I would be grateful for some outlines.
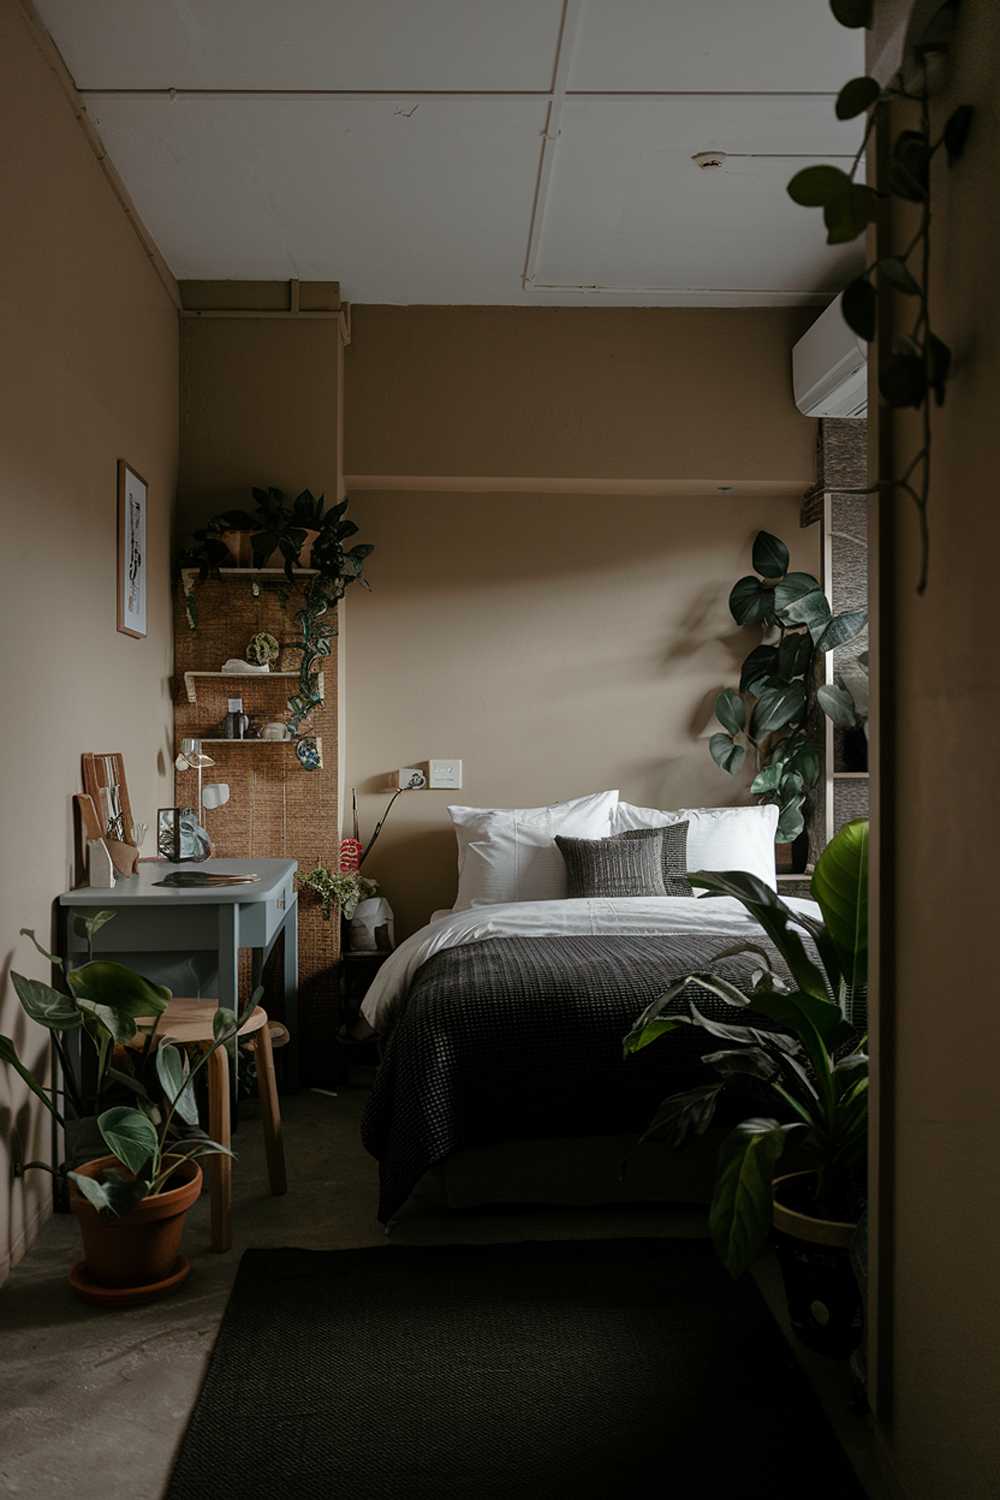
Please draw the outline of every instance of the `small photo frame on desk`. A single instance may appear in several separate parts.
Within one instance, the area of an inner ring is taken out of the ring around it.
[[[148,487],[142,476],[123,459],[119,459],[117,467],[117,630],[136,639],[147,636],[147,513]]]
[[[157,810],[156,837],[156,845],[157,855],[162,859],[175,863],[181,861],[180,824],[180,807],[168,807]]]

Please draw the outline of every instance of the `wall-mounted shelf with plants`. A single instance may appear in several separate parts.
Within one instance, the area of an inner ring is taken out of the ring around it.
[[[243,685],[252,682],[283,680],[298,680],[300,674],[296,671],[271,671],[267,673],[244,673],[233,671],[186,671],[183,676],[187,701],[192,704],[198,703],[197,684],[199,679],[235,681]],[[316,689],[321,699],[325,696],[325,677],[321,672],[316,674]]]
[[[248,580],[255,596],[264,589],[275,590],[287,612],[297,598],[301,601],[292,618],[296,637],[274,645],[282,651],[298,653],[299,661],[296,672],[269,675],[291,677],[296,684],[287,701],[286,725],[304,769],[315,769],[322,763],[317,741],[308,731],[310,716],[323,704],[325,687],[321,666],[336,635],[336,605],[354,581],[368,587],[363,574],[366,559],[373,549],[369,544],[345,545],[358,532],[357,524],[346,518],[347,499],[327,508],[324,495],[314,496],[307,489],[290,501],[283,492],[272,486],[252,490],[255,511],[234,510],[222,511],[195,532],[180,557],[179,577],[189,629],[198,629],[197,587],[207,579]],[[258,674],[241,674],[243,682]]]

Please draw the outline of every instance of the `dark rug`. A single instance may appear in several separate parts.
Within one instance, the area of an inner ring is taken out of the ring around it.
[[[252,1250],[245,1254],[169,1488],[169,1499],[409,1500],[413,1497],[532,1497],[693,1496],[759,1500],[864,1500],[861,1492],[753,1283],[732,1284],[704,1243],[621,1240],[317,1252]]]

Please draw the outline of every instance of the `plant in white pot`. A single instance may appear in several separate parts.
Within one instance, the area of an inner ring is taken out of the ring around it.
[[[787,967],[790,979],[774,970],[771,951],[747,944],[727,951],[755,954],[761,963],[747,992],[711,972],[684,974],[643,1012],[624,1044],[629,1056],[684,1028],[702,1028],[715,1042],[702,1058],[718,1079],[664,1099],[644,1137],[678,1145],[709,1128],[724,1090],[737,1079],[748,1079],[773,1100],[773,1112],[744,1119],[722,1145],[710,1214],[710,1231],[721,1260],[735,1277],[747,1270],[764,1251],[774,1228],[792,1323],[805,1342],[827,1354],[845,1355],[860,1341],[860,1298],[849,1263],[848,1248],[865,1203],[868,1107],[868,1060],[861,1028],[867,981],[868,822],[861,819],[845,825],[822,853],[812,879],[812,893],[822,912],[822,922],[787,906],[767,885],[745,872],[690,874],[690,883],[710,895],[735,897],[752,914]],[[692,983],[730,1004],[742,1023],[728,1025],[705,1016],[689,1001],[689,1014],[670,1014],[670,1009]],[[785,1152],[796,1157],[795,1170],[778,1175]]]

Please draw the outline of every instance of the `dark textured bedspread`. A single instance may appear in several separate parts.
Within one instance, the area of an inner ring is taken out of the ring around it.
[[[683,1029],[670,1039],[624,1062],[622,1040],[644,1007],[687,971],[707,969],[746,986],[758,959],[718,957],[735,939],[686,934],[675,936],[563,936],[495,938],[438,953],[419,969],[388,1042],[363,1119],[363,1143],[380,1162],[380,1220],[386,1223],[397,1213],[426,1171],[461,1148],[517,1138],[613,1133],[645,1126],[656,1103],[673,1088],[688,1087],[706,1074],[699,1060],[711,1042],[700,1029]],[[675,1004],[681,1014],[693,998],[703,1013],[730,1021],[751,1019],[708,992],[692,987]],[[770,1021],[753,1016],[753,1024],[769,1029]],[[780,973],[785,969],[775,953],[771,963]]]

